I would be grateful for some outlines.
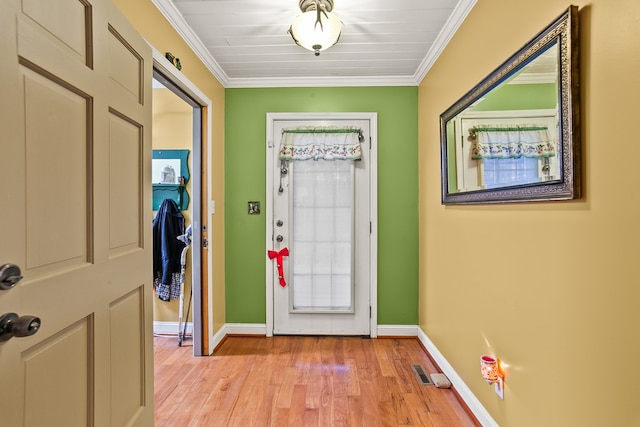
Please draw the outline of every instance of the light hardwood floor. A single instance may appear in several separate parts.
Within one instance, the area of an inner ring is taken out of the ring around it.
[[[178,347],[176,337],[155,337],[155,422],[157,427],[208,426],[419,426],[450,427],[479,425],[462,406],[453,391],[419,384],[411,368],[411,364],[421,364],[429,374],[437,371],[416,339],[371,339],[356,337],[228,337],[211,357],[192,357],[191,340]]]

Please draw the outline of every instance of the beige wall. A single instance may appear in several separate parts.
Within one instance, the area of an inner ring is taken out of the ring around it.
[[[224,88],[197,57],[164,18],[150,0],[113,0],[116,5],[145,39],[160,52],[170,52],[181,60],[183,74],[212,101],[211,111],[212,119],[211,138],[213,151],[206,156],[211,165],[212,175],[209,179],[212,197],[216,204],[216,212],[209,220],[209,250],[213,253],[212,282],[214,287],[212,296],[214,317],[213,322],[215,332],[223,326],[225,320],[224,271],[224,163]]]
[[[640,324],[640,190],[638,186],[638,95],[640,91],[640,3],[636,0],[611,0],[575,1],[580,10],[584,197],[577,201],[491,206],[445,207],[440,204],[439,115],[569,6],[558,0],[517,1],[509,0],[480,0],[420,86],[420,325],[499,424],[504,427],[575,426],[640,426],[640,343],[638,339]],[[478,358],[485,353],[493,353],[509,364],[505,398],[502,402],[480,376]]]

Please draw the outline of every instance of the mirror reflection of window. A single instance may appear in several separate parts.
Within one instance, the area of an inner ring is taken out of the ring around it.
[[[456,151],[462,154],[456,163],[456,173],[457,191],[468,191],[497,188],[551,181],[560,178],[560,148],[556,114],[555,110],[518,111],[518,117],[509,117],[513,112],[499,112],[465,113],[465,117],[456,119],[459,124],[455,126],[462,131],[457,142]],[[489,132],[477,131],[483,129]]]
[[[574,141],[579,141],[578,88],[578,69],[577,34],[573,24],[577,19],[577,7],[571,6],[566,12],[443,113],[440,118],[442,174],[442,204],[486,203],[510,201],[543,200],[576,198],[580,196],[580,180],[574,169],[579,170],[579,146]],[[504,142],[494,141],[484,133],[482,142],[470,137],[469,130],[479,126],[490,127],[542,128],[550,134],[539,140],[530,135],[522,135],[520,140]]]
[[[469,191],[542,182],[552,180],[560,175],[557,159],[543,160],[544,156],[532,160],[528,154],[522,158],[514,155],[495,158],[488,156],[481,158],[474,158],[471,153],[474,142],[465,137],[474,126],[533,126],[548,127],[550,135],[554,138],[557,125],[558,97],[557,61],[558,49],[557,43],[553,43],[507,79],[473,104],[452,120],[459,125],[454,127],[462,132],[456,142],[455,152],[461,154],[455,168],[456,172],[457,191]],[[559,136],[553,144],[558,145]]]
[[[538,174],[538,160],[534,158],[519,157],[521,158],[499,159],[483,159],[483,183],[484,188],[492,188],[530,183],[541,180]]]
[[[542,122],[527,124],[489,124],[473,126],[469,129],[469,138],[472,160],[478,161],[479,179],[480,188],[492,188],[527,184],[548,181],[557,171],[558,138],[553,136],[553,118],[549,118],[548,125]],[[552,172],[552,160],[554,168]]]
[[[452,121],[459,123],[456,128],[462,131],[454,149],[462,155],[456,166],[457,174],[457,191],[468,191],[497,188],[542,182],[555,179],[560,175],[558,159],[526,155],[521,157],[512,155],[495,158],[488,156],[481,158],[474,157],[472,153],[474,142],[465,137],[474,126],[533,126],[548,127],[550,136],[555,137],[554,145],[558,146],[559,138],[554,130],[557,126],[558,96],[557,62],[558,48],[557,43],[553,43],[480,99],[466,109]]]

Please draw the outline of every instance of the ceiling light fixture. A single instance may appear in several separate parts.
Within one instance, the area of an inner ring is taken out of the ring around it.
[[[299,6],[303,13],[295,18],[288,31],[294,40],[298,45],[315,53],[315,56],[319,56],[320,52],[334,45],[338,42],[341,33],[342,23],[338,17],[331,13],[334,4],[334,0],[300,0]]]

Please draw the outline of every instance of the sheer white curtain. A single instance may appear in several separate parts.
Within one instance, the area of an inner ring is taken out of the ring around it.
[[[289,239],[291,277],[290,284],[293,294],[292,302],[294,311],[349,311],[353,309],[353,269],[354,247],[353,243],[354,217],[354,160],[361,158],[359,129],[326,127],[320,128],[299,127],[301,128],[285,129],[280,149],[280,160],[288,163],[291,175],[290,184],[290,207],[292,226],[292,234]]]

